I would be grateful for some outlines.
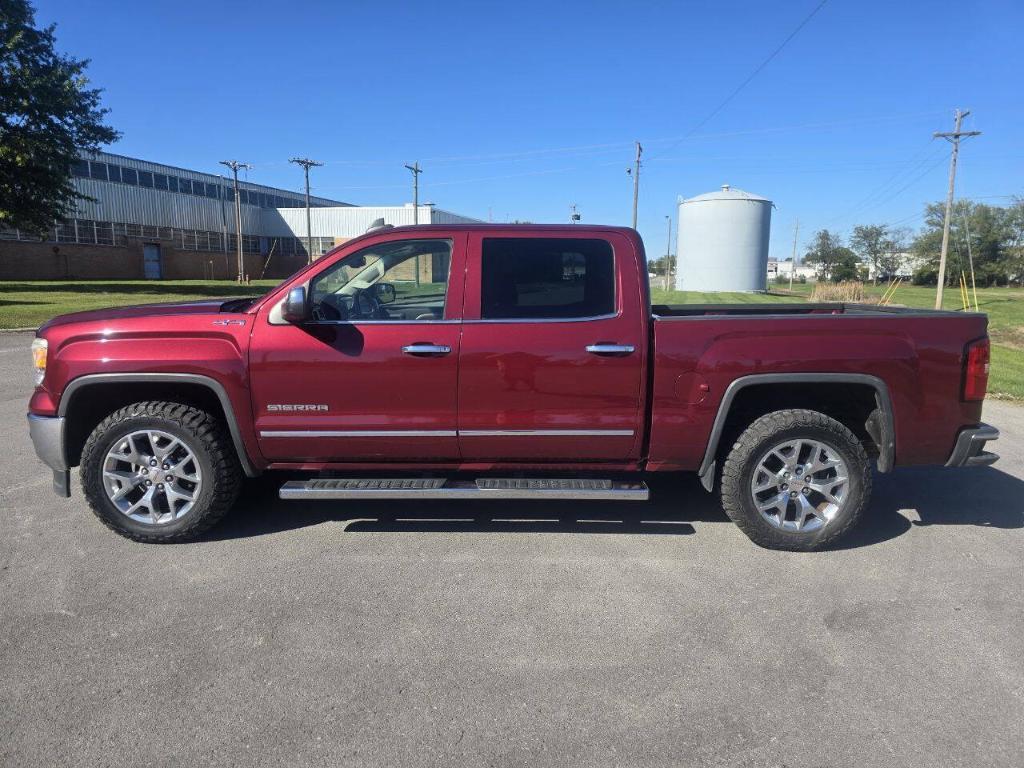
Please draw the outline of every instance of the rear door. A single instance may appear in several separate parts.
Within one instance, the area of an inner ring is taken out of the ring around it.
[[[345,256],[326,264],[306,284],[315,318],[299,326],[284,322],[274,307],[260,311],[250,353],[251,391],[260,450],[271,461],[298,463],[305,461],[450,461],[459,458],[456,418],[457,378],[465,234],[431,231],[429,235],[408,233],[379,237]]]
[[[529,235],[470,233],[467,254],[466,291],[459,375],[459,446],[465,461],[622,461],[638,458],[642,431],[643,374],[647,348],[640,306],[643,294],[638,283],[638,255],[627,238],[613,232],[599,237],[541,230]]]

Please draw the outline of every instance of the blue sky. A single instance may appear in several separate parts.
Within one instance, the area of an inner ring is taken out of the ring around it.
[[[89,72],[123,137],[111,151],[216,173],[218,159],[236,158],[253,164],[250,180],[299,189],[302,171],[286,160],[301,154],[328,163],[313,173],[314,192],[356,204],[400,204],[412,199],[406,162],[421,161],[421,200],[486,220],[567,221],[573,203],[587,223],[629,224],[633,140],[644,144],[639,226],[651,257],[662,254],[677,200],[730,184],[773,199],[772,256],[789,256],[795,219],[801,221],[801,243],[822,226],[847,233],[857,223],[891,222],[916,227],[925,202],[945,197],[949,147],[930,133],[950,129],[955,106],[972,109],[966,125],[985,134],[964,144],[957,193],[999,204],[1024,191],[1023,4],[1018,1],[829,0],[761,72],[713,117],[707,118],[802,22],[821,0],[665,2],[370,3],[356,2],[205,2],[37,0],[37,21],[56,22],[60,49],[93,60]]]

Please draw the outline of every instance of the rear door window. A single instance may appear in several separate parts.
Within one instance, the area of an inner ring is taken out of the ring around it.
[[[612,315],[615,310],[614,256],[610,242],[600,239],[534,238],[484,238],[482,248],[481,319],[561,319],[588,318]]]

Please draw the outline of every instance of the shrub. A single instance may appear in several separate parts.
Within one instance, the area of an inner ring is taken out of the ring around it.
[[[811,295],[811,300],[821,302],[865,302],[865,293],[863,283],[854,281],[846,281],[838,283],[817,283]]]

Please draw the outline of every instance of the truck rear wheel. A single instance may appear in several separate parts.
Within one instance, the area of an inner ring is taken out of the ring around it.
[[[241,470],[230,439],[222,423],[210,414],[187,405],[172,402],[148,401],[133,404],[112,413],[95,428],[84,446],[81,459],[81,480],[85,496],[97,517],[117,533],[137,541],[153,543],[175,543],[195,538],[218,522],[232,506],[240,490]]]
[[[795,551],[810,551],[825,548],[846,535],[861,519],[871,488],[871,472],[869,459],[857,437],[841,423],[819,412],[807,410],[782,410],[760,417],[745,430],[733,446],[724,464],[721,483],[722,504],[727,514],[751,540],[763,547]]]

